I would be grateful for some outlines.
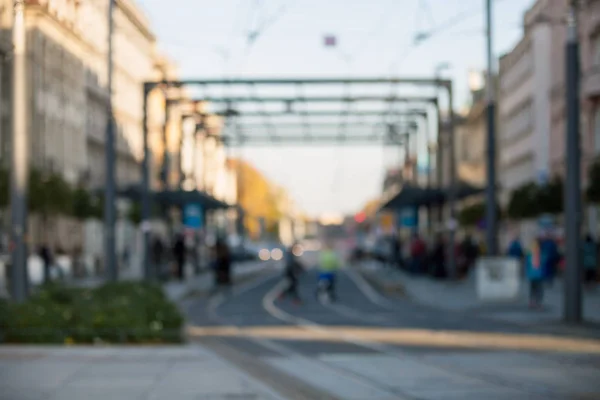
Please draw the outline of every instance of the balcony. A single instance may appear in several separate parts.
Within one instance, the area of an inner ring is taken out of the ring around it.
[[[583,80],[583,85],[582,87],[584,96],[589,98],[594,97],[600,97],[600,65],[594,65],[584,73]]]

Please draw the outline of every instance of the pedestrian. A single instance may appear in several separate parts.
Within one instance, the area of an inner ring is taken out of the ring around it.
[[[443,233],[438,233],[435,240],[431,257],[431,268],[432,274],[434,278],[439,278],[443,279],[447,276],[446,271],[445,265],[446,257],[446,248],[445,239]]]
[[[517,259],[521,261],[524,257],[525,256],[522,244],[519,236],[515,235],[509,244],[507,251],[507,256],[510,257]]]
[[[298,281],[300,276],[304,270],[304,268],[296,254],[298,254],[299,245],[295,243],[287,249],[284,260],[285,263],[284,268],[284,278],[287,284],[286,289],[281,293],[281,299],[290,295],[295,303],[301,303],[301,299],[298,290]]]
[[[215,243],[214,250],[215,263],[214,263],[216,287],[229,287],[231,284],[231,253],[226,241],[222,237],[218,237]]]
[[[554,271],[559,260],[559,255],[557,246],[555,242],[544,229],[533,242],[526,257],[526,269],[530,287],[530,293],[529,298],[530,304],[530,308],[541,308],[544,294],[544,283],[551,278]]]
[[[183,281],[185,276],[184,275],[186,249],[184,237],[182,233],[176,233],[173,248],[173,255],[175,260],[176,266],[175,264],[176,270],[176,276],[178,280]]]
[[[471,234],[467,233],[461,245],[461,249],[464,259],[464,263],[462,267],[460,272],[460,276],[462,277],[466,276],[473,267],[479,256],[480,252],[479,246],[475,242]]]
[[[593,284],[597,280],[598,258],[598,247],[596,243],[590,234],[586,234],[583,245],[583,259],[584,275],[585,283],[589,285]]]
[[[317,285],[317,297],[321,292],[323,285],[331,301],[337,300],[336,289],[336,277],[337,271],[341,266],[341,262],[336,252],[334,251],[333,246],[330,242],[326,242],[324,247],[319,254],[319,279]]]
[[[162,240],[158,234],[154,234],[152,241],[152,262],[154,266],[155,271],[162,271],[162,265],[164,256],[165,248]],[[162,272],[161,275],[162,277]]]
[[[425,243],[420,236],[418,232],[413,233],[413,237],[410,248],[411,263],[410,270],[411,273],[420,274],[423,270],[423,265],[425,261],[427,250],[426,244]]]
[[[45,243],[40,246],[38,253],[39,257],[42,259],[43,267],[43,282],[46,284],[51,281],[51,269],[53,261],[52,253],[48,246]]]

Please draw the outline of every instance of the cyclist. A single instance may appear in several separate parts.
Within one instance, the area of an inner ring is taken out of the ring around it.
[[[336,301],[335,286],[336,271],[340,268],[341,264],[340,260],[337,254],[333,249],[333,247],[330,243],[326,243],[325,248],[319,253],[319,279],[317,287],[317,296],[319,295],[324,284],[327,292],[331,301]]]

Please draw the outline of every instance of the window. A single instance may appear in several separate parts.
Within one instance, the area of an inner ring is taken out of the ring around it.
[[[596,67],[600,67],[600,34],[598,34],[593,37],[591,41],[592,49],[592,65]]]

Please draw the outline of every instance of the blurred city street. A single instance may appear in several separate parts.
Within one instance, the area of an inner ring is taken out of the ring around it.
[[[188,333],[194,342],[201,343],[234,362],[247,366],[247,372],[276,381],[284,373],[334,398],[353,399],[590,399],[600,396],[600,386],[596,378],[600,372],[600,331],[597,327],[577,331],[554,329],[542,323],[526,325],[495,320],[486,316],[433,308],[407,299],[385,297],[368,286],[355,271],[348,270],[339,277],[339,303],[322,304],[314,297],[316,274],[310,271],[302,279],[301,289],[302,305],[277,298],[277,277],[268,278],[240,289],[229,298],[222,298],[207,303],[201,300],[187,300],[183,307],[189,317]],[[249,357],[254,361],[248,365],[243,360]]]
[[[600,0],[219,0],[0,0],[0,400],[267,400],[600,400]]]

